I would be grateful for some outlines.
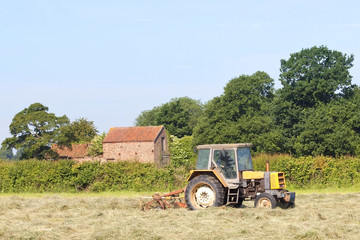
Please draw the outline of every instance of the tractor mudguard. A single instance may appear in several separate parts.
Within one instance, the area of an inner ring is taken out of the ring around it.
[[[192,170],[190,171],[190,175],[187,180],[188,182],[192,180],[194,178],[201,175],[208,175],[212,176],[218,180],[223,186],[223,187],[227,188],[228,186],[227,182],[226,181],[221,175],[218,170],[214,169],[212,170]]]

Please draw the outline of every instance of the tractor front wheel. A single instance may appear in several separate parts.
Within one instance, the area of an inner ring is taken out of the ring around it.
[[[271,195],[272,194],[267,193],[262,193],[256,197],[255,202],[255,207],[258,208],[269,208],[273,209],[276,208],[277,204],[276,198]]]
[[[202,175],[196,177],[191,180],[186,188],[185,193],[185,200],[187,205],[190,210],[202,209],[215,206],[219,206],[223,205],[224,201],[225,191],[222,185],[218,180],[211,176],[207,175]]]

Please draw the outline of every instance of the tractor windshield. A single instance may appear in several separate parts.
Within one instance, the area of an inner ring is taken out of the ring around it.
[[[250,150],[251,149],[247,147],[245,148],[237,148],[238,165],[239,171],[252,170],[253,170],[252,160]]]
[[[196,167],[197,170],[209,169],[208,168],[209,161],[210,149],[200,149],[198,155]]]

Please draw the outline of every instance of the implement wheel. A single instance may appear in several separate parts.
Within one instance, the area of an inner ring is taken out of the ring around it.
[[[269,208],[273,209],[276,208],[277,204],[276,198],[271,195],[272,194],[267,193],[262,193],[256,197],[255,202],[255,207],[258,208]]]
[[[215,206],[220,206],[224,204],[225,191],[222,185],[218,180],[211,176],[207,175],[203,175],[195,177],[191,180],[186,188],[185,193],[185,200],[187,205],[190,210],[202,209]]]

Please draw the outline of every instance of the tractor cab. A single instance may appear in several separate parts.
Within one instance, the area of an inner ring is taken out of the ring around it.
[[[250,149],[251,145],[252,144],[246,143],[242,144],[224,144],[202,145],[198,145],[198,157],[196,166],[196,170],[216,170],[218,174],[225,179],[228,184],[238,184],[241,178],[241,171],[253,171],[253,167]]]

